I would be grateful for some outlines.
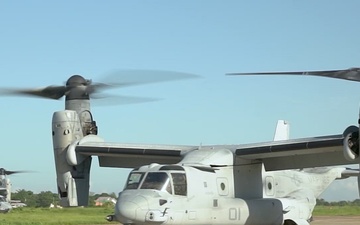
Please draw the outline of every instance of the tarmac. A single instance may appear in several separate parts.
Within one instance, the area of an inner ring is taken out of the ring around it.
[[[315,219],[309,224],[314,225],[360,225],[360,216],[317,216],[313,218]]]

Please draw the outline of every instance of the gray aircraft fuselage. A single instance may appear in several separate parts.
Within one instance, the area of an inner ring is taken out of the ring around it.
[[[303,170],[291,170],[268,172],[262,171],[261,184],[262,196],[255,198],[244,192],[237,190],[237,182],[249,182],[245,179],[234,179],[234,175],[238,172],[238,168],[231,166],[214,168],[197,165],[165,165],[153,164],[135,169],[131,172],[124,190],[120,194],[115,209],[115,219],[124,224],[219,224],[280,225],[290,221],[295,221],[299,224],[309,224],[316,203],[316,199],[328,186],[331,182],[340,177],[343,168]],[[181,175],[184,181],[177,181]]]

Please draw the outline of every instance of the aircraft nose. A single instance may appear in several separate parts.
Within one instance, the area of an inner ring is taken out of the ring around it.
[[[136,211],[139,207],[138,205],[132,202],[131,202],[125,201],[127,202],[122,202],[121,204],[117,205],[117,212],[115,212],[115,216],[119,219],[120,219],[122,223],[130,223],[134,221],[136,221]]]
[[[148,210],[148,203],[145,197],[138,195],[136,196],[124,196],[122,197],[120,196],[117,202],[115,210],[115,216],[119,222],[123,223],[124,224],[132,223],[140,221],[143,222],[145,221],[145,214]]]

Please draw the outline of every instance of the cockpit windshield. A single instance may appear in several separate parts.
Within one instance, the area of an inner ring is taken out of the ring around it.
[[[153,189],[161,191],[166,191],[170,193],[171,194],[172,193],[172,189],[170,179],[167,173],[163,172],[149,172],[145,178],[145,179],[140,188],[141,189]]]
[[[127,183],[125,190],[126,189],[137,189],[139,186],[145,173],[141,172],[133,172],[131,173],[130,173]]]
[[[171,173],[174,187],[174,194],[177,195],[181,195],[186,196],[187,194],[187,186],[186,177],[185,173]]]
[[[147,172],[149,173],[135,171],[130,173],[125,189],[152,189],[161,191],[165,191],[171,194],[186,196],[187,194],[187,185],[186,174],[182,172]]]

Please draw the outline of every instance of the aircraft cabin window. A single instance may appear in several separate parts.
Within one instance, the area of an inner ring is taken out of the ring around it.
[[[172,194],[172,188],[168,174],[164,172],[149,172],[146,176],[143,183],[140,188],[141,189],[153,189],[161,191],[166,191],[171,194]]]
[[[140,172],[134,172],[130,173],[127,183],[125,190],[126,189],[136,189],[140,186],[139,185],[141,182],[144,175],[144,173]]]
[[[187,194],[187,189],[186,174],[184,173],[171,173],[174,187],[174,194],[177,195],[181,195],[186,196]]]

